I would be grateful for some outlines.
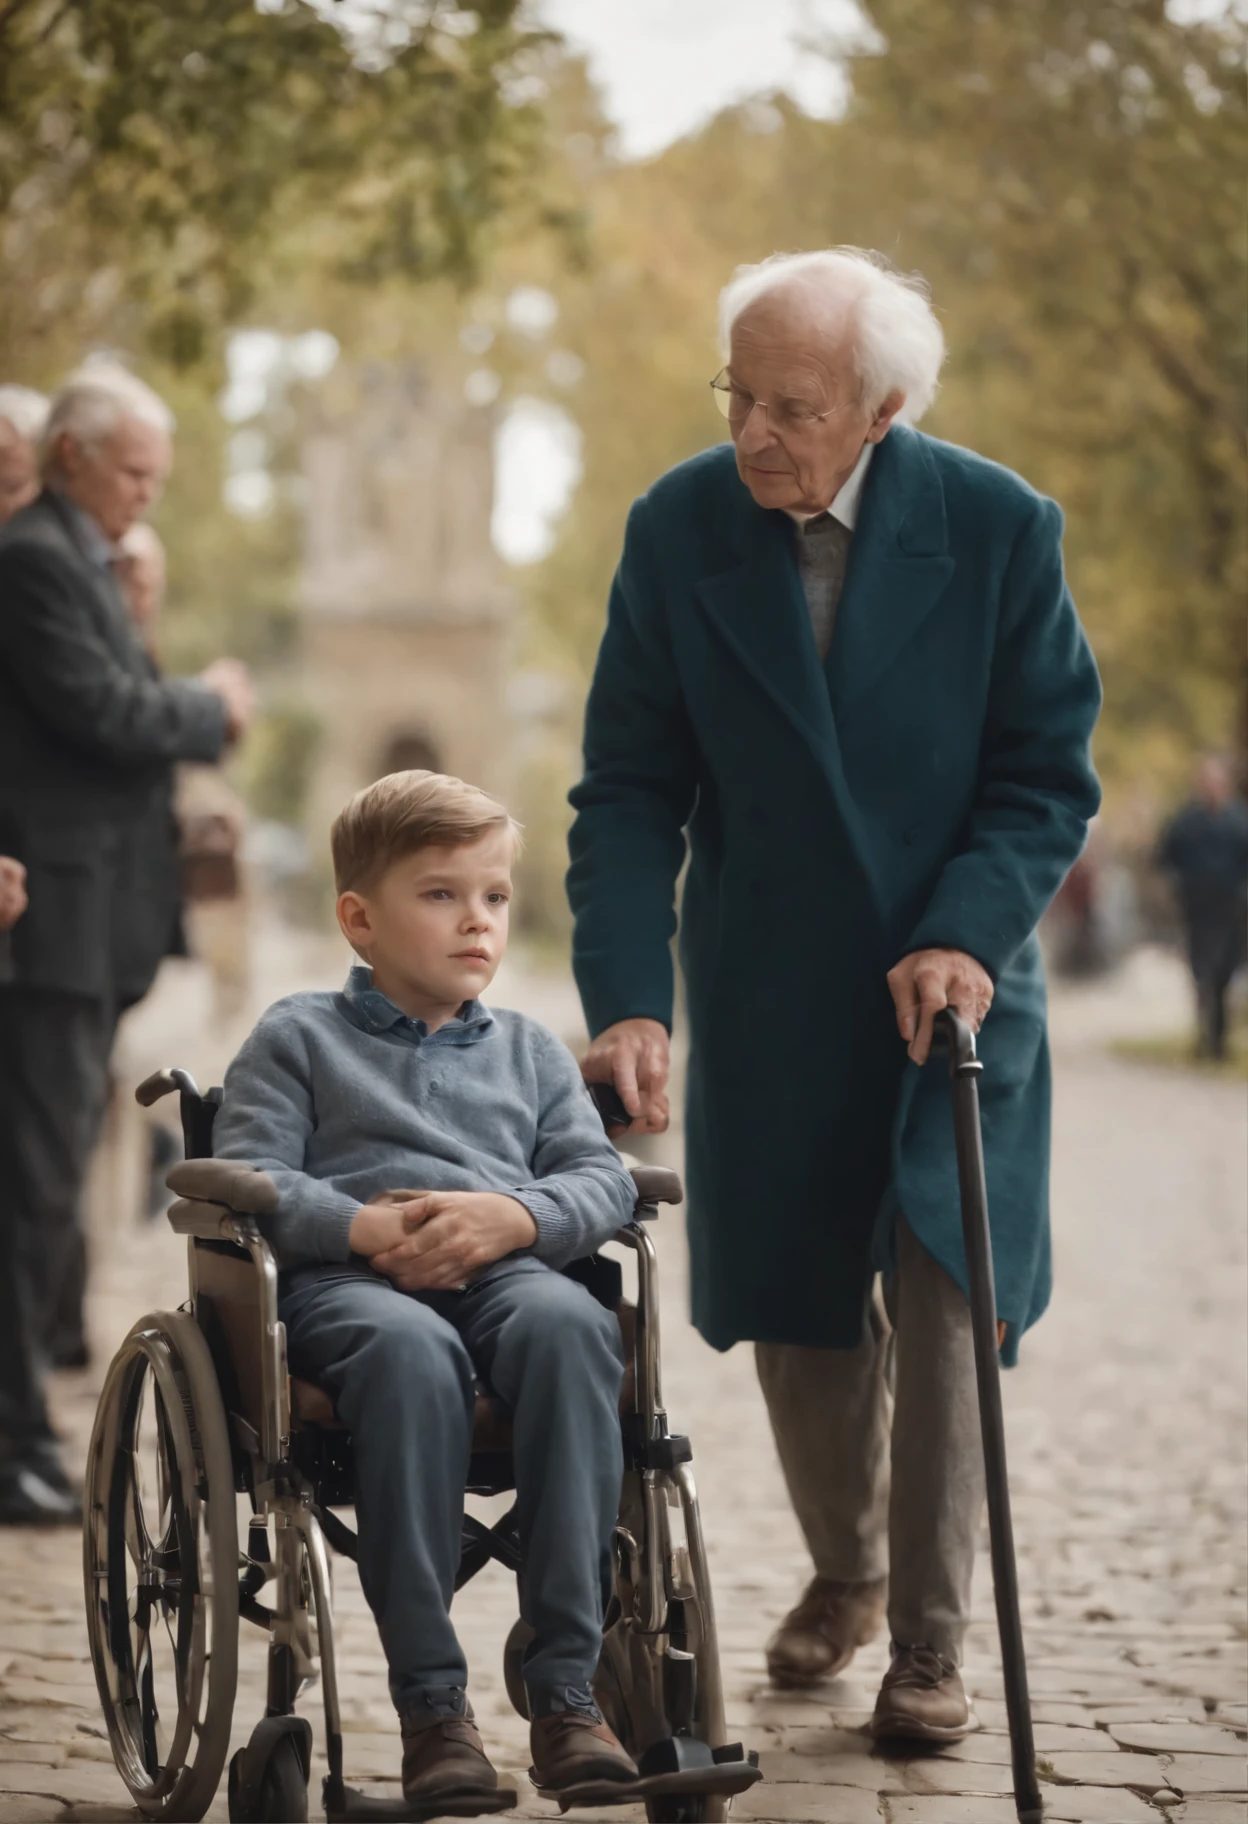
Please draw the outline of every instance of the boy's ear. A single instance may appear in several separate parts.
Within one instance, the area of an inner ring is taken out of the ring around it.
[[[367,902],[360,894],[352,890],[347,890],[340,894],[336,903],[336,914],[340,929],[349,944],[358,951],[371,940],[371,924]]]

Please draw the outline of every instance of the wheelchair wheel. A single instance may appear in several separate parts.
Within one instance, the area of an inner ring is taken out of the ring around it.
[[[95,1675],[116,1765],[140,1812],[149,1819],[201,1820],[216,1792],[228,1748],[236,1685],[238,1637],[238,1545],[233,1462],[215,1369],[203,1334],[189,1313],[146,1315],[129,1333],[109,1368],[91,1437],[84,1494],[84,1575],[88,1631]]]
[[[513,1709],[523,1718],[529,1719],[529,1700],[522,1673],[523,1653],[534,1637],[534,1631],[526,1622],[518,1618],[509,1633],[504,1650],[504,1685]]]

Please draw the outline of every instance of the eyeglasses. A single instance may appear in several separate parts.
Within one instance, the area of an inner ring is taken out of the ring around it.
[[[755,408],[760,407],[767,416],[769,425],[779,431],[792,433],[807,430],[842,409],[840,403],[820,413],[799,400],[786,399],[771,403],[760,401],[732,380],[725,369],[709,382],[718,411],[734,428],[743,425]]]

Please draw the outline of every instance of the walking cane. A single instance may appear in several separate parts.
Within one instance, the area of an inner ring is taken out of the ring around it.
[[[934,1040],[948,1049],[964,1244],[966,1258],[986,1484],[992,1568],[1011,1749],[1015,1805],[1020,1824],[1042,1824],[1042,1802],[1037,1779],[1008,1485],[997,1332],[997,1318],[977,1080],[982,1070],[971,1029],[952,1008],[935,1015]]]

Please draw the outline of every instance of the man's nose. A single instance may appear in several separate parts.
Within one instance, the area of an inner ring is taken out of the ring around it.
[[[738,444],[748,453],[757,453],[774,442],[766,406],[760,401],[756,401],[742,423],[737,435]]]

